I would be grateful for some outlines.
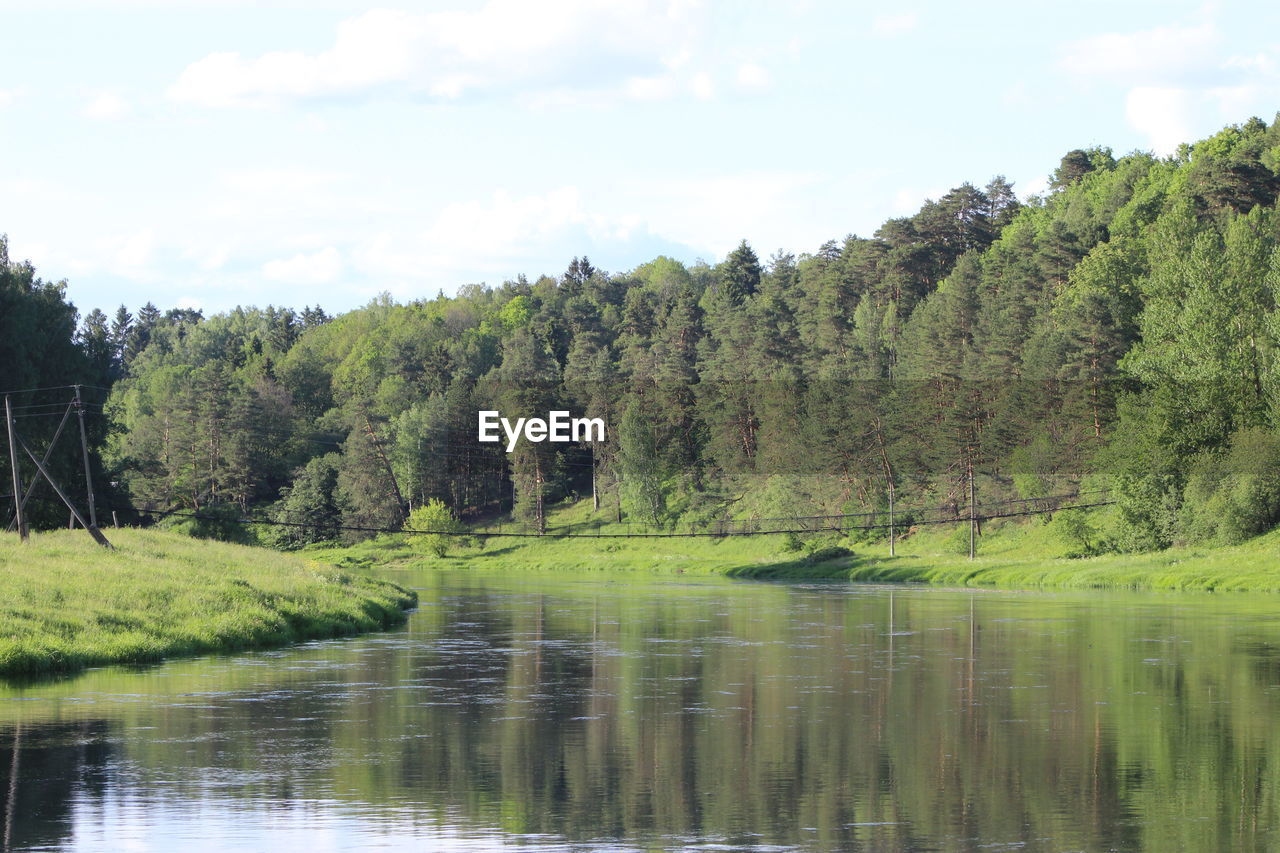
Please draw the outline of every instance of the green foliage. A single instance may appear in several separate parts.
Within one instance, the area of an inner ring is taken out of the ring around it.
[[[198,539],[205,539],[244,545],[254,545],[258,543],[255,533],[251,526],[241,522],[239,508],[234,505],[215,504],[202,507],[197,515],[189,516],[170,516],[163,519],[159,526],[163,529],[183,534]]]
[[[721,291],[731,304],[738,305],[756,293],[761,281],[762,271],[758,258],[747,242],[743,240],[727,257],[718,270]]]
[[[1255,427],[1235,434],[1226,450],[1201,454],[1195,461],[1185,489],[1184,526],[1192,540],[1217,544],[1237,544],[1265,532],[1280,521],[1280,436]]]
[[[943,553],[955,556],[965,556],[969,553],[970,531],[968,524],[957,524],[946,537],[942,546]]]
[[[1086,175],[1097,170],[1114,168],[1115,162],[1110,149],[1096,147],[1085,150],[1075,149],[1063,156],[1059,166],[1051,177],[1050,184],[1051,189],[1058,190],[1067,188]]]
[[[404,529],[410,533],[410,540],[415,546],[439,558],[445,557],[455,534],[461,533],[463,529],[448,506],[442,500],[432,499],[411,511]]]
[[[1076,510],[1057,512],[1049,525],[1055,535],[1068,549],[1066,557],[1085,557],[1097,555],[1102,550],[1098,532],[1085,512]]]
[[[805,557],[805,562],[810,565],[817,565],[854,556],[854,552],[847,547],[836,545],[824,545],[810,550]]]
[[[266,527],[261,535],[277,547],[287,550],[339,538],[343,516],[338,486],[339,455],[330,453],[310,460],[296,475],[292,485],[281,490],[281,498],[272,508],[270,519],[281,526]]]
[[[1106,536],[1112,548],[1121,553],[1136,553],[1154,551],[1169,547],[1178,540],[1181,499],[1177,481],[1174,477],[1150,474],[1145,476],[1121,475],[1115,479],[1112,492],[1118,511]]]
[[[272,534],[282,548],[365,535],[344,528],[398,529],[407,507],[441,499],[467,520],[507,514],[541,531],[558,500],[593,493],[595,513],[661,525],[728,512],[736,518],[884,511],[892,482],[901,514],[913,507],[961,506],[973,481],[982,504],[1070,491],[1092,477],[1114,485],[1116,510],[1063,533],[1062,545],[1078,553],[1157,550],[1185,540],[1233,541],[1274,524],[1269,479],[1257,473],[1218,478],[1203,466],[1231,457],[1233,437],[1280,423],[1280,220],[1276,216],[1278,125],[1250,119],[1165,159],[1095,147],[1067,152],[1044,195],[1021,204],[1006,179],[961,184],[865,236],[828,241],[806,253],[777,252],[764,265],[745,239],[718,264],[682,264],[665,256],[613,275],[576,256],[562,275],[463,287],[456,296],[398,304],[385,294],[340,317],[281,309],[240,309],[210,318],[184,311],[90,312],[72,339],[60,289],[36,281],[29,268],[7,263],[8,280],[66,336],[57,354],[115,378],[105,459],[133,505],[163,510],[224,504],[309,526]],[[495,408],[512,420],[559,409],[606,419],[608,441],[591,447],[519,442],[514,452],[476,441],[475,412]]]
[[[32,263],[10,260],[7,238],[0,233],[0,386],[5,390],[58,388],[57,390],[10,394],[21,435],[34,447],[42,447],[53,438],[59,418],[25,415],[47,411],[52,407],[31,409],[26,407],[69,401],[71,392],[64,387],[77,382],[104,385],[111,380],[112,363],[108,341],[104,339],[105,319],[99,311],[78,335],[76,329],[76,308],[66,300],[66,282],[46,282],[38,277]],[[64,525],[67,519],[65,508],[57,501],[32,501],[28,506],[27,523],[37,528]],[[81,476],[78,457],[65,452],[51,457],[47,466],[61,482],[77,482]],[[0,438],[0,491],[10,493],[11,471],[7,446]],[[90,441],[100,442],[104,431],[98,419],[89,419]],[[96,391],[85,390],[88,400],[95,402],[102,400]],[[31,464],[25,463],[26,472],[30,474]]]
[[[667,502],[672,490],[656,427],[642,402],[633,400],[624,412],[619,427],[619,455],[623,505],[629,514],[653,524],[663,524],[669,519]]]

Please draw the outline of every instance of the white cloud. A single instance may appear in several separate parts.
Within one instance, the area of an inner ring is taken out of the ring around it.
[[[665,75],[643,77],[633,77],[627,80],[624,85],[624,90],[627,96],[635,100],[648,101],[661,100],[671,97],[676,91],[676,81]]]
[[[115,92],[102,92],[91,98],[85,107],[83,112],[86,117],[101,120],[113,120],[123,118],[130,114],[131,110],[130,104]]]
[[[905,12],[879,15],[873,20],[872,31],[878,36],[894,36],[904,34],[913,30],[918,26],[919,20],[918,13],[911,11]]]
[[[737,72],[737,82],[741,88],[752,91],[764,91],[771,87],[772,80],[770,74],[765,68],[756,63],[749,62],[739,66]]]
[[[1001,102],[1008,107],[1020,108],[1032,105],[1034,101],[1029,85],[1024,81],[1019,80],[1007,87],[1001,95]]]
[[[212,247],[202,247],[190,250],[185,254],[187,258],[194,261],[203,272],[214,272],[225,266],[232,253],[230,246],[223,244]]]
[[[1191,109],[1192,97],[1187,90],[1170,87],[1156,87],[1145,86],[1132,89],[1126,99],[1125,109],[1127,119],[1133,127],[1146,135],[1153,150],[1160,155],[1172,154],[1181,143],[1191,141],[1192,133]]]
[[[114,255],[115,264],[120,271],[135,271],[146,267],[151,261],[155,247],[155,235],[153,229],[145,228],[129,236],[119,243]]]
[[[489,199],[458,202],[446,206],[418,233],[400,241],[382,232],[365,244],[357,259],[360,264],[390,275],[420,277],[435,268],[462,268],[474,264],[477,257],[485,257],[502,265],[539,253],[544,245],[561,240],[566,231],[586,232],[593,219],[584,212],[579,190],[572,186],[564,186],[542,194],[515,196],[504,190],[495,191]],[[399,243],[413,248],[395,248]]]
[[[896,215],[912,215],[919,211],[924,202],[931,199],[935,200],[945,195],[948,190],[944,187],[937,187],[927,190],[923,190],[911,188],[900,188],[894,194],[892,204],[892,212]]]
[[[710,74],[703,72],[694,75],[689,82],[689,90],[696,97],[701,100],[708,100],[714,97],[716,89],[714,80]]]
[[[313,253],[300,253],[286,259],[277,259],[266,262],[262,267],[262,276],[269,280],[294,284],[325,284],[333,282],[343,274],[344,266],[340,253],[335,247],[330,246]]]
[[[1224,63],[1224,68],[1235,69],[1269,75],[1275,74],[1277,70],[1277,58],[1267,52],[1263,51],[1250,56],[1231,56]]]
[[[1251,108],[1270,99],[1262,86],[1252,83],[1238,85],[1215,87],[1208,90],[1206,95],[1217,105],[1221,115],[1232,122],[1238,122],[1250,113]]]
[[[156,275],[157,237],[155,230],[149,226],[132,231],[111,233],[77,241],[62,241],[62,245],[53,244],[50,253],[64,271],[73,274],[107,274],[134,280],[153,280]]]
[[[805,173],[777,172],[756,172],[665,182],[636,189],[639,206],[637,221],[669,240],[722,255],[734,248],[742,238],[765,239],[776,245],[807,246],[813,237],[813,210],[804,203],[804,190],[819,182],[818,176]]]
[[[1211,63],[1214,49],[1221,40],[1215,24],[1207,18],[1196,25],[1170,25],[1132,33],[1104,33],[1070,43],[1065,46],[1060,62],[1061,67],[1071,73],[1082,75],[1116,76],[1145,81],[1165,79],[1168,75],[1200,69]]]
[[[450,205],[441,212],[429,232],[432,241],[444,246],[463,247],[468,251],[495,244],[498,250],[524,240],[536,240],[540,236],[566,225],[584,221],[579,192],[576,187],[566,186],[543,195],[514,198],[502,191],[495,192],[491,203],[467,202]]]
[[[20,92],[15,89],[0,89],[0,108],[6,107],[16,102],[20,96]]]
[[[669,84],[664,78],[687,79],[698,73],[688,64],[702,27],[702,0],[551,0],[534,4],[523,0],[491,0],[475,10],[420,13],[376,9],[338,24],[333,45],[322,52],[276,51],[251,58],[228,52],[212,53],[186,67],[168,93],[176,101],[214,107],[270,105],[300,99],[359,97],[400,93],[452,100],[474,92],[548,91],[560,88],[606,90],[633,97],[667,96],[689,87]]]
[[[563,186],[538,193],[518,195],[501,189],[484,198],[455,202],[440,209],[434,217],[415,228],[411,223],[396,230],[382,229],[357,241],[350,250],[351,267],[367,280],[401,297],[433,295],[438,285],[450,289],[463,282],[483,280],[496,283],[519,274],[559,273],[571,257],[587,254],[597,263],[618,270],[663,253],[692,258],[687,244],[659,237],[646,223],[653,220],[632,212],[602,215],[575,186]]]
[[[322,190],[343,180],[348,176],[337,172],[315,171],[293,168],[232,169],[221,173],[218,180],[221,186],[238,194],[253,195],[292,195]]]
[[[1224,123],[1238,123],[1252,114],[1269,115],[1274,108],[1274,93],[1280,88],[1276,50],[1270,49],[1244,55],[1222,56],[1225,39],[1214,21],[1215,6],[1204,6],[1194,20],[1130,33],[1105,33],[1067,44],[1061,52],[1059,68],[1079,77],[1096,79],[1111,91],[1124,92],[1124,112],[1130,126],[1144,135],[1150,148],[1160,155],[1172,154],[1180,144],[1211,133]]]
[[[350,212],[363,196],[357,191],[353,197],[351,190],[355,186],[348,175],[343,173],[287,167],[225,170],[216,176],[213,194],[203,203],[203,209],[218,219],[241,223],[251,221],[288,221],[296,228],[302,223]]]

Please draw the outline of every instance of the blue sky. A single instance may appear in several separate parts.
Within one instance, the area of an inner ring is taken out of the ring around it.
[[[83,310],[145,303],[220,311],[239,303],[353,308],[385,290],[403,302],[467,284],[562,272],[576,254],[609,271],[627,270],[659,254],[715,262],[745,237],[763,258],[781,248],[800,254],[852,232],[863,234],[958,184],[1006,174],[1022,196],[1039,190],[1065,150],[1096,144],[1164,152],[1255,114],[1271,122],[1280,106],[1280,4],[1167,2],[985,3],[716,2],[712,0],[476,0],[378,6],[337,2],[0,2],[0,224],[14,259],[30,259],[44,279],[67,279],[69,297]]]

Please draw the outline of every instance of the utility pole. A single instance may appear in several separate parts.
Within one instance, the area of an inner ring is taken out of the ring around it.
[[[975,472],[971,453],[968,460],[969,516],[969,560],[975,559],[975,554],[977,526],[975,498],[975,485],[974,478]]]
[[[90,526],[86,520],[82,517],[72,502],[53,478],[44,465],[21,437],[17,435],[17,441],[35,465],[37,469],[57,495],[69,509],[75,521],[79,522],[82,527],[86,529],[97,543],[109,549],[113,547],[96,526]]]
[[[889,518],[889,541],[890,557],[895,556],[895,530],[894,505],[895,491],[892,479],[890,479],[888,486]]]
[[[75,385],[74,389],[75,393],[75,407],[77,411],[81,443],[90,522],[92,528],[98,529],[94,491],[92,485],[84,415],[84,410],[81,396],[80,385]]]
[[[87,448],[87,439],[83,419],[83,412],[79,386],[75,386],[75,397],[68,405],[52,440],[41,457],[37,456],[18,431],[14,422],[11,399],[7,394],[5,400],[6,419],[15,501],[15,522],[23,541],[28,541],[29,532],[24,513],[24,498],[19,467],[19,447],[35,465],[37,472],[26,492],[25,498],[29,498],[42,476],[70,511],[69,528],[78,522],[98,544],[110,549],[111,544],[97,527]],[[91,521],[83,517],[46,467],[54,448],[73,410],[77,410],[80,415],[81,439],[89,501]]]
[[[889,539],[890,557],[895,556],[895,523],[894,508],[895,494],[894,471],[886,452],[883,430],[883,424],[878,416],[876,422],[876,429],[881,460],[888,490],[889,512]]]
[[[20,471],[16,445],[11,400],[7,394],[5,398],[6,421],[7,427],[14,500],[15,504],[16,524],[22,541],[26,542],[29,538],[29,531],[23,513],[23,506]]]
[[[373,446],[375,452],[382,464],[388,476],[401,524],[407,521],[406,504],[403,497],[394,471],[383,449],[382,442],[374,430],[370,416],[366,410],[362,410],[362,414],[366,432]]]
[[[597,484],[597,471],[595,446],[593,442],[591,445],[591,481],[592,489],[593,511],[598,512],[600,508],[600,502]]]

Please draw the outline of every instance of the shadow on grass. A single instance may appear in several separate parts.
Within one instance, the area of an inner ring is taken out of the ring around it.
[[[467,560],[501,556],[515,551],[522,546],[514,545],[498,548],[491,548],[487,547],[469,552],[463,555]]]
[[[880,557],[856,553],[823,560],[814,560],[807,556],[772,563],[746,565],[729,569],[724,573],[730,577],[766,580],[797,580],[830,579],[877,583],[927,583],[931,581],[932,568],[911,557]]]

